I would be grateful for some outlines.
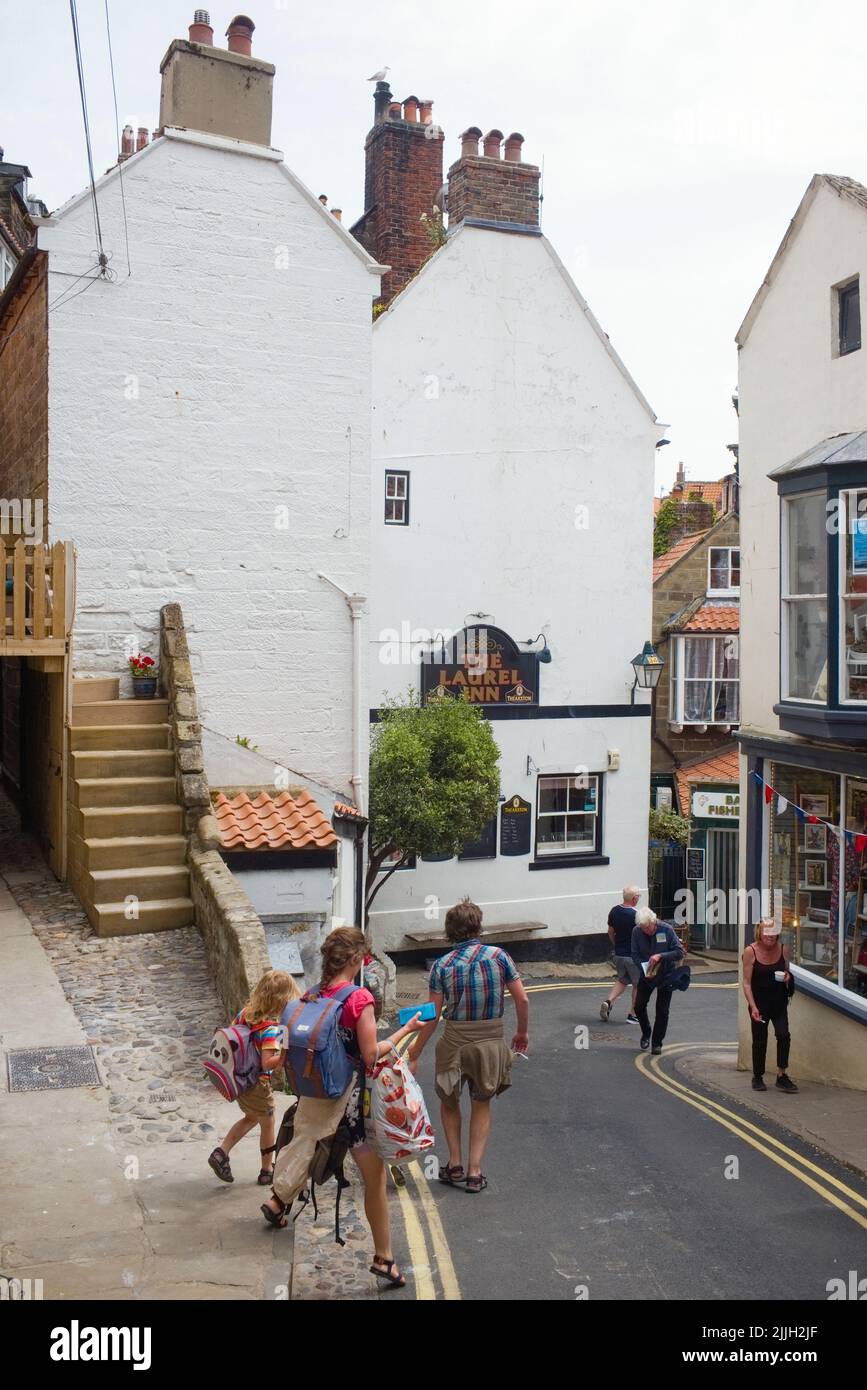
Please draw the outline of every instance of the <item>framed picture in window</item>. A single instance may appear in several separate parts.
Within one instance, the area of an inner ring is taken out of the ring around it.
[[[828,817],[830,806],[828,795],[805,792],[799,792],[798,803],[803,811],[808,815],[824,818]]]
[[[807,936],[802,938],[800,945],[800,958],[803,960],[815,961],[815,940],[811,937]]]
[[[797,913],[802,923],[809,915],[811,903],[811,894],[804,892],[799,892],[797,896]]]
[[[809,910],[807,921],[810,925],[814,925],[820,927],[829,928],[830,924],[830,909],[822,908],[811,906]]]
[[[817,939],[815,945],[815,959],[817,963],[828,964],[833,961],[833,950],[830,943]]]
[[[798,886],[802,888],[823,890],[827,888],[827,860],[823,858],[808,859],[804,858],[801,866],[803,877]]]
[[[813,824],[804,822],[804,838],[803,847],[805,852],[809,854],[827,854],[827,827],[823,824]]]

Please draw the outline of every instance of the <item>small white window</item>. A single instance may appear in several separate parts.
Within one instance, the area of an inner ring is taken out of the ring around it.
[[[536,829],[536,858],[552,855],[560,856],[601,852],[600,779],[598,775],[560,776],[540,776],[538,780],[538,803]]]
[[[386,524],[395,525],[408,525],[409,519],[409,473],[402,471],[391,471],[387,470],[385,474],[385,510],[384,519]]]
[[[10,279],[15,268],[16,262],[4,242],[0,239],[0,294],[4,290]]]
[[[671,705],[676,725],[734,725],[739,723],[739,647],[737,635],[726,636],[678,637],[674,643],[674,659],[671,671]]]
[[[711,547],[709,551],[708,586],[707,590],[708,596],[717,597],[738,596],[740,587],[740,548],[726,547]]]

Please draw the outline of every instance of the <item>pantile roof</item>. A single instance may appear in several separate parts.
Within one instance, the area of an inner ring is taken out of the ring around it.
[[[678,797],[682,816],[689,817],[690,788],[697,784],[732,783],[739,783],[739,754],[736,745],[718,751],[689,766],[679,768],[674,771]]]
[[[309,792],[302,790],[293,797],[288,791],[282,791],[275,799],[263,792],[252,799],[244,791],[229,800],[223,792],[217,795],[214,811],[220,830],[222,847],[227,850],[327,849],[337,844],[337,837],[332,827]]]
[[[740,611],[738,606],[728,606],[703,603],[677,630],[683,633],[739,633]]]
[[[683,538],[661,556],[654,557],[653,566],[653,583],[672,568],[679,560],[683,558],[708,534],[708,529]]]

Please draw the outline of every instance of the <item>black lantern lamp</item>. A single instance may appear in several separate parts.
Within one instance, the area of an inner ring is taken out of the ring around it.
[[[635,703],[635,692],[637,688],[655,690],[657,686],[665,664],[664,660],[657,654],[651,642],[647,641],[644,645],[642,652],[631,661],[635,676],[631,692],[631,705]]]
[[[525,645],[529,647],[534,643],[541,639],[544,645],[541,651],[534,653],[540,663],[549,664],[552,660],[552,655],[548,645],[547,638],[543,633],[539,633],[536,638],[527,639]]]

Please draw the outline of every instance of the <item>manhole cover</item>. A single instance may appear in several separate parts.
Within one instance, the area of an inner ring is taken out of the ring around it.
[[[92,1049],[87,1046],[54,1048],[20,1049],[7,1053],[9,1089],[14,1092],[71,1088],[82,1086],[97,1086],[101,1084]]]

